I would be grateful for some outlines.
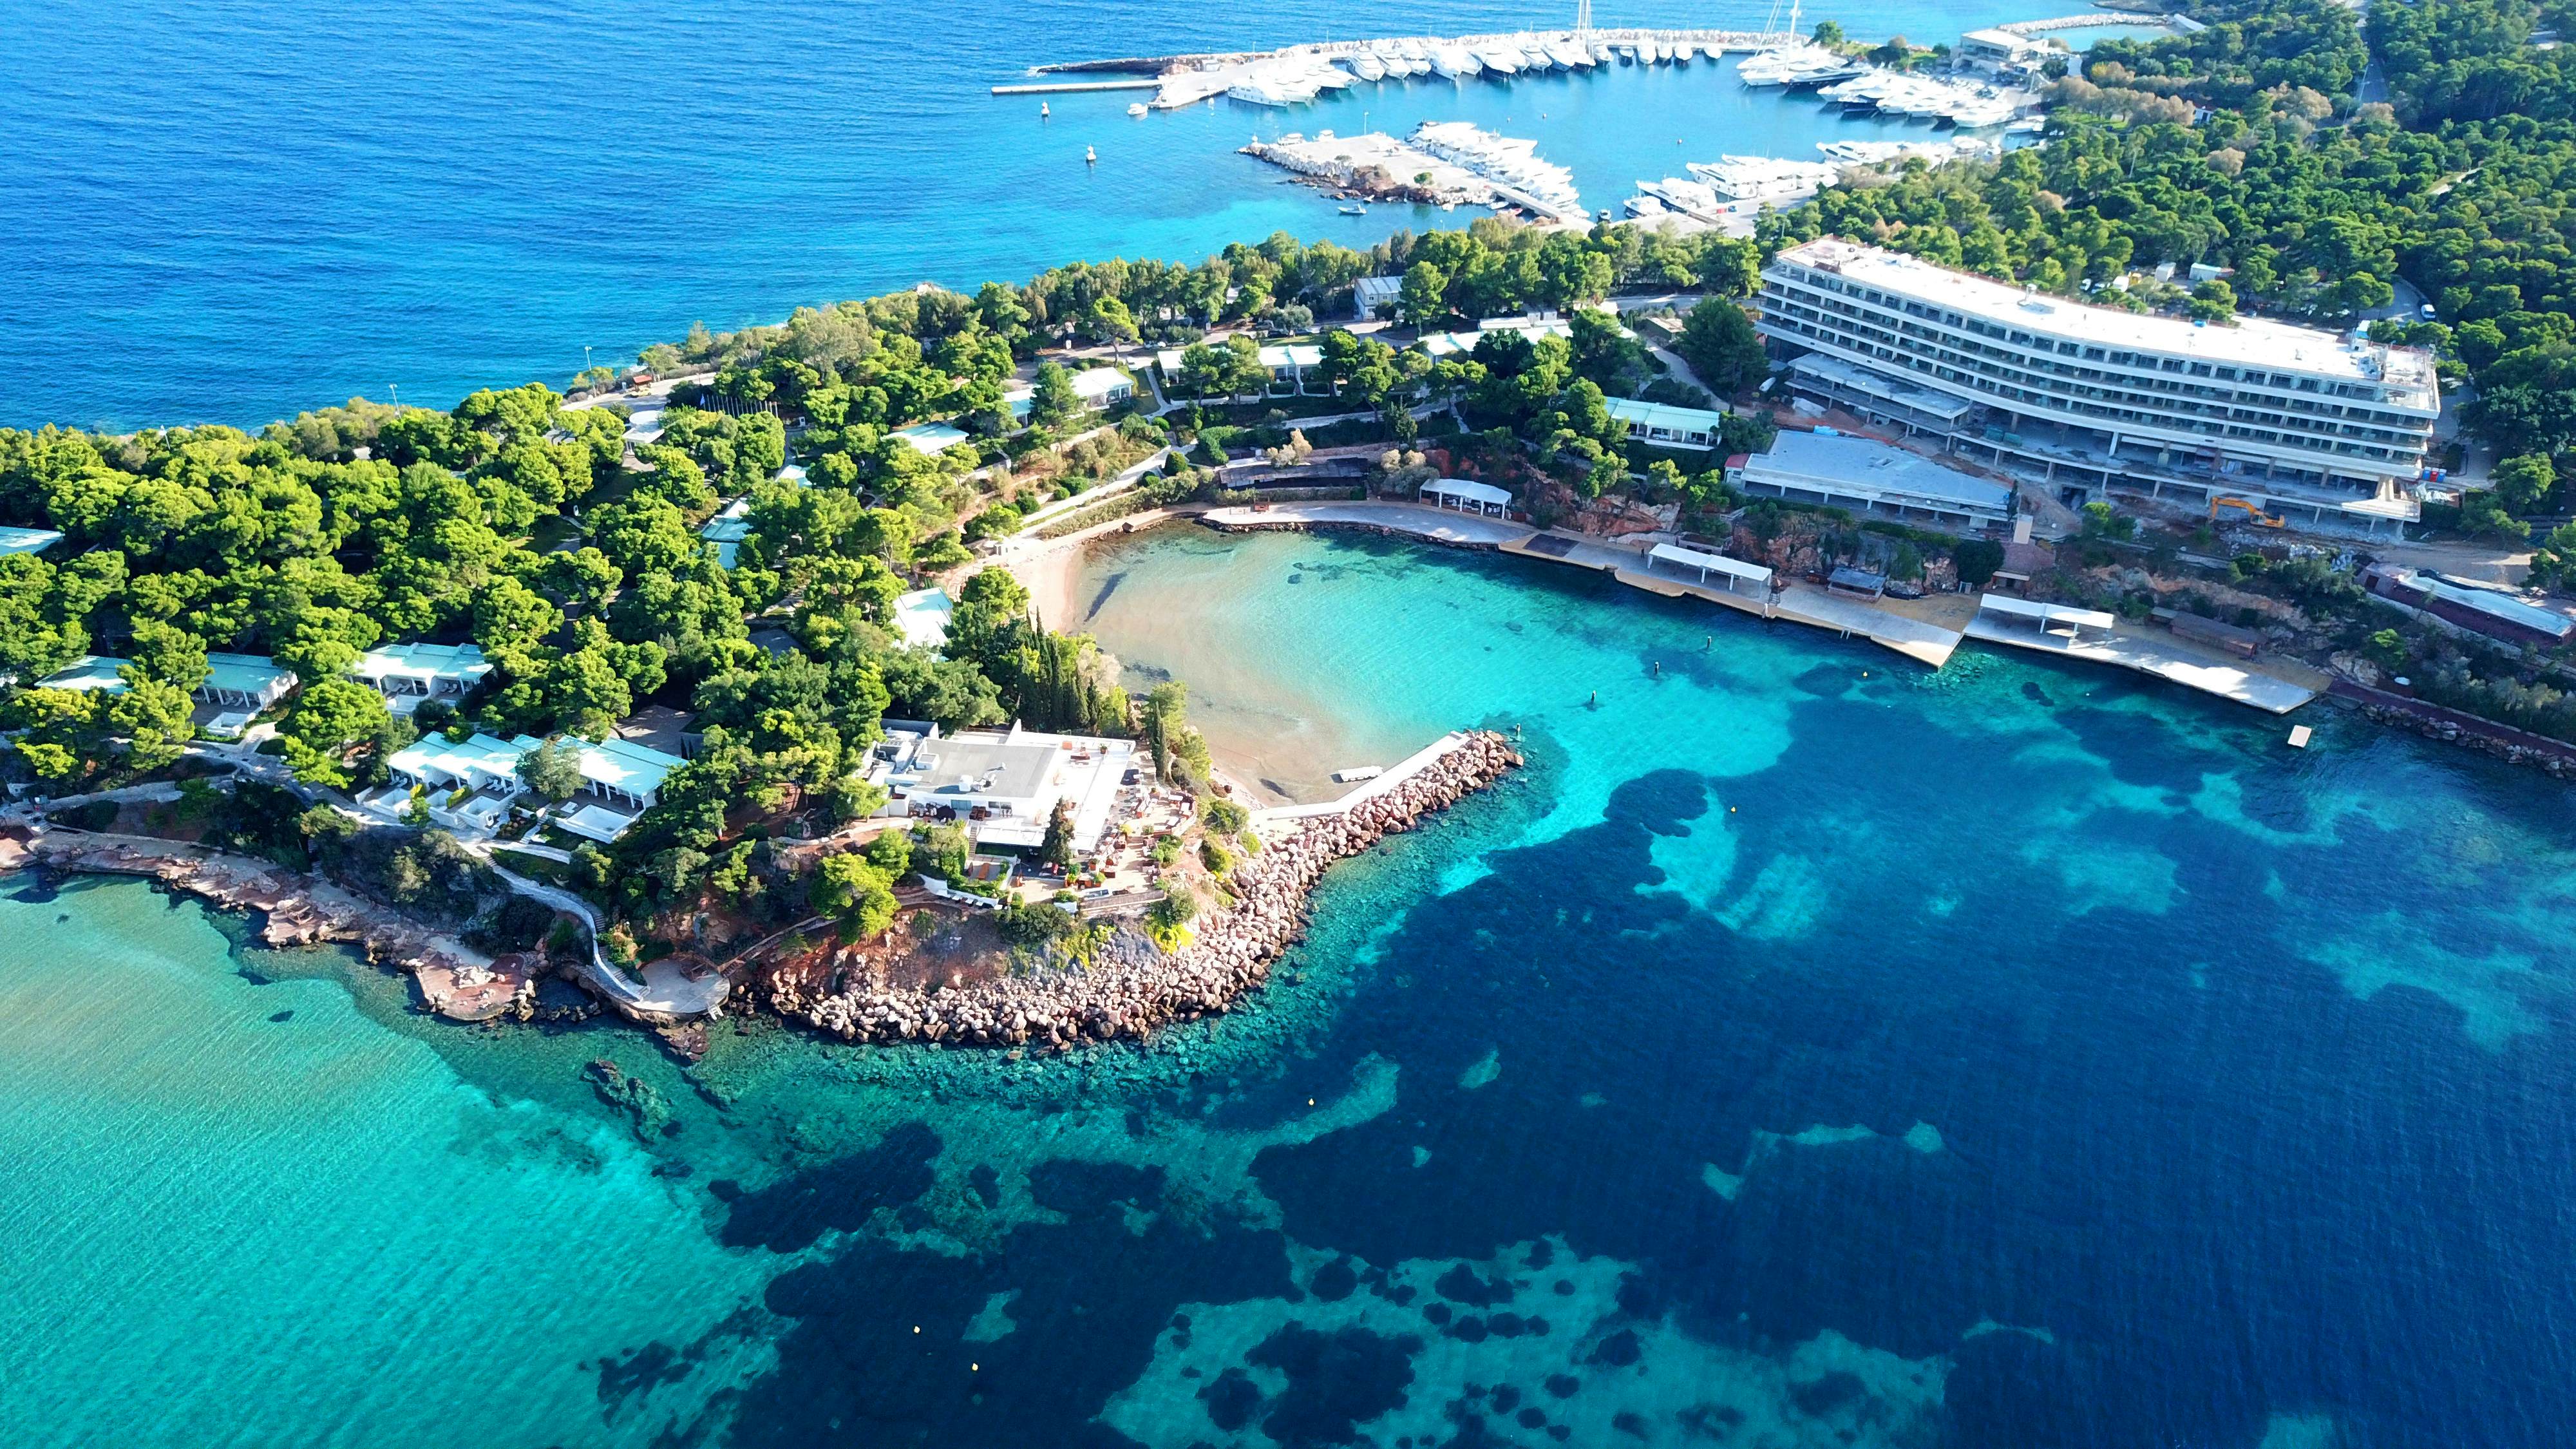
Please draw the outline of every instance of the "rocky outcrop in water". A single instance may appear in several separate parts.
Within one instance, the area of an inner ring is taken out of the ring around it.
[[[770,1002],[780,1014],[849,1040],[1064,1049],[1083,1042],[1142,1037],[1167,1024],[1223,1011],[1266,979],[1271,962],[1304,934],[1311,890],[1329,866],[1413,825],[1521,764],[1521,757],[1501,735],[1475,731],[1416,773],[1341,812],[1271,823],[1263,851],[1235,867],[1235,904],[1199,919],[1196,939],[1175,953],[1144,958],[1107,956],[1091,969],[999,978],[945,990],[860,988],[820,993],[797,975],[780,975],[770,985]]]

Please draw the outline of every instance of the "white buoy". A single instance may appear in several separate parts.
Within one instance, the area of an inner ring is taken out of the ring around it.
[[[1041,114],[1042,120],[1050,117],[1051,113],[1048,102],[1042,101],[1041,106]]]
[[[1096,150],[1090,146],[1086,146],[1086,154],[1085,158],[1087,164],[1096,164],[1097,160]]]

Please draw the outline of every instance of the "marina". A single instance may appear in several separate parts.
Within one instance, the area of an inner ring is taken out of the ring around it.
[[[1623,203],[1626,216],[1658,225],[1680,224],[1685,230],[1711,226],[1735,235],[1749,235],[1763,208],[1798,204],[1850,174],[1918,157],[1933,166],[1957,159],[1983,159],[2000,153],[1999,143],[1988,138],[1960,137],[1937,140],[1840,140],[1817,143],[1827,161],[1810,162],[1758,156],[1725,155],[1716,163],[1685,163],[1688,176],[1637,181],[1636,194]]]
[[[1267,143],[1255,139],[1243,152],[1314,181],[1362,196],[1449,206],[1467,204],[1522,211],[1551,222],[1581,221],[1585,212],[1568,170],[1537,158],[1534,141],[1497,136],[1467,122],[1425,123],[1404,141],[1379,133],[1342,138],[1327,130],[1310,139],[1292,132]],[[1343,215],[1365,214],[1365,207],[1345,207]]]

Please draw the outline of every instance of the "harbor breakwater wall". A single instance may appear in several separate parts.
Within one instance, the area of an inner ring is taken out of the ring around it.
[[[1186,68],[1240,64],[1291,53],[1310,54],[1328,58],[1390,45],[1488,47],[1526,40],[1530,34],[1571,35],[1564,30],[1477,33],[1452,36],[1407,36],[1303,43],[1270,50],[1182,53],[1056,62],[1029,67],[1029,74],[1159,74]],[[1625,27],[1586,31],[1585,39],[1612,46],[1692,44],[1707,52],[1754,51],[1795,42],[1802,37],[1782,32],[1761,32],[1707,28],[1662,29]],[[2092,23],[2115,23],[2115,18]]]
[[[1499,734],[1479,731],[1452,735],[1439,753],[1393,787],[1357,800],[1344,810],[1303,816],[1274,825],[1261,850],[1238,863],[1228,881],[1234,903],[1197,919],[1195,938],[1174,953],[1136,953],[1101,961],[1086,969],[1004,977],[946,990],[872,988],[825,994],[811,992],[792,974],[772,979],[770,1005],[783,1016],[852,1041],[1065,1049],[1085,1042],[1140,1038],[1167,1024],[1219,1013],[1266,980],[1272,961],[1304,937],[1312,891],[1328,867],[1416,824],[1523,763],[1517,750]]]

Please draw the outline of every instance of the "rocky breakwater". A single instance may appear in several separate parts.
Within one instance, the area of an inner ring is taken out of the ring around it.
[[[771,1003],[782,1015],[849,1040],[1060,1049],[1086,1042],[1144,1037],[1163,1025],[1223,1011],[1266,979],[1271,962],[1304,934],[1311,892],[1326,869],[1483,787],[1523,761],[1508,740],[1491,732],[1471,732],[1409,774],[1341,810],[1289,819],[1269,826],[1263,850],[1238,865],[1229,881],[1234,904],[1198,918],[1196,937],[1176,952],[1106,959],[1091,968],[1007,976],[943,990],[859,988],[829,994],[810,991],[797,976],[781,976],[771,986]]]
[[[58,825],[0,840],[0,872],[33,866],[52,872],[143,876],[223,908],[257,912],[262,940],[275,947],[347,943],[359,944],[373,961],[392,964],[416,977],[425,1004],[438,1013],[459,1021],[487,1021],[512,1012],[533,998],[534,978],[524,957],[491,957],[341,887],[260,860],[159,837],[83,831]]]

